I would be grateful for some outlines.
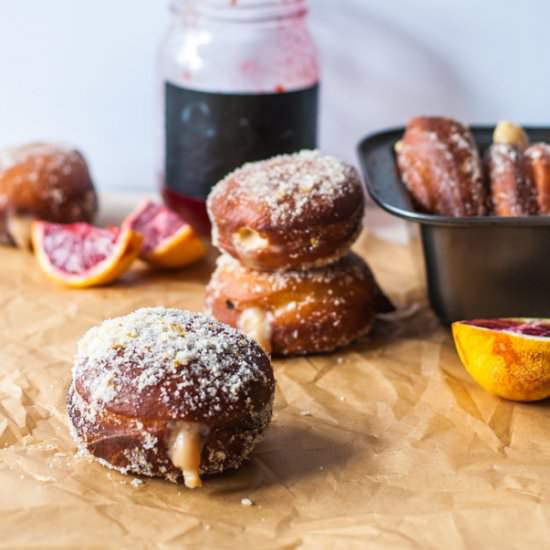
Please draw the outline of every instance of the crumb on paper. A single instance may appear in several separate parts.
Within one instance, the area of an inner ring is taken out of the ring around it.
[[[343,359],[342,357],[338,357],[336,361],[338,365],[339,364],[342,364],[344,360]]]
[[[144,485],[144,481],[138,478],[134,478],[130,483],[134,488],[139,488],[143,486]]]
[[[308,410],[304,410],[300,412],[300,414],[301,416],[308,417],[312,416],[312,413]]]
[[[204,524],[204,530],[210,531],[209,530],[211,529],[211,525],[209,524]]]
[[[36,475],[34,476],[36,480],[44,483],[53,482],[57,481],[56,480],[56,479],[52,477],[39,475]]]
[[[343,396],[341,396],[339,397],[340,401],[345,401],[345,397]]]
[[[84,449],[79,447],[75,450],[74,455],[75,458],[80,459],[86,460],[91,463],[92,459],[92,458]]]
[[[246,507],[250,507],[255,505],[254,501],[252,499],[248,498],[242,498],[241,501],[241,505]]]

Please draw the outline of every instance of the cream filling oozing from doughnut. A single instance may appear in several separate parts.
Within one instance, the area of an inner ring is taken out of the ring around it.
[[[271,353],[272,349],[271,340],[272,333],[271,320],[271,315],[264,310],[258,307],[252,307],[244,310],[241,314],[238,321],[238,328],[247,335],[254,339],[267,353]]]
[[[168,454],[173,464],[182,471],[185,485],[189,488],[197,488],[202,486],[202,481],[200,477],[200,470],[202,450],[203,449],[205,436],[208,432],[208,428],[204,425],[196,422],[190,422],[180,421],[174,423],[172,427],[169,442]]]
[[[27,249],[31,249],[31,229],[33,218],[29,216],[13,214],[7,214],[6,221],[7,231],[18,248]]]
[[[251,252],[267,248],[270,246],[270,241],[255,230],[248,227],[243,227],[233,234],[233,241],[236,247],[244,252]]]

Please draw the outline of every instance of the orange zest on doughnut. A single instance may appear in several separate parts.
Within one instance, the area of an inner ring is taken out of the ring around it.
[[[128,228],[119,229],[114,227],[103,229],[84,223],[64,225],[35,221],[32,225],[31,235],[33,247],[39,266],[46,276],[58,284],[72,288],[84,288],[111,283],[124,273],[139,254],[144,237]]]
[[[207,249],[203,242],[194,232],[192,227],[183,220],[174,212],[166,207],[147,200],[138,206],[134,212],[124,221],[123,226],[143,234],[144,238],[140,253],[140,257],[150,265],[161,268],[179,268],[189,265],[202,258],[206,255]]]

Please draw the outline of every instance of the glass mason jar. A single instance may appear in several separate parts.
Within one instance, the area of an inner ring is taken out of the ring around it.
[[[275,155],[316,147],[319,92],[319,67],[317,51],[306,24],[307,0],[173,0],[172,5],[172,21],[161,47],[159,60],[162,86],[162,145],[160,178],[163,196],[168,205],[180,213],[202,233],[210,231],[204,202],[212,186],[234,169],[246,162],[264,159]]]

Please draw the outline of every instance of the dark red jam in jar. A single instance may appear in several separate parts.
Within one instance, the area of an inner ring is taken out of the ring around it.
[[[227,174],[244,163],[316,147],[319,94],[319,68],[317,50],[306,25],[307,5],[306,0],[177,0],[172,5],[173,16],[171,26],[163,42],[160,54],[163,107],[161,182],[163,196],[168,205],[178,211],[204,235],[210,229],[204,201],[211,188]]]

